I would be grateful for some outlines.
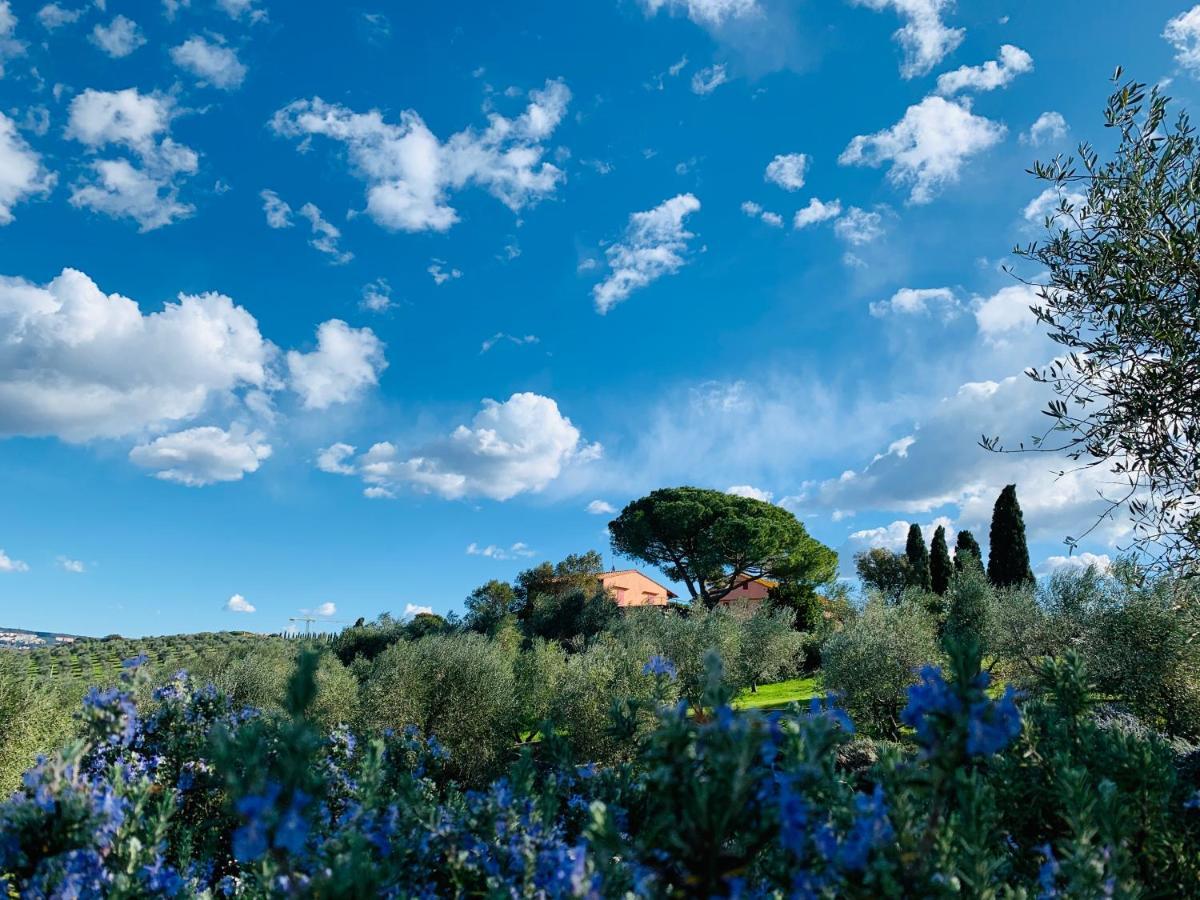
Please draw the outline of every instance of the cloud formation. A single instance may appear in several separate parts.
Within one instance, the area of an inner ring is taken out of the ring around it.
[[[379,376],[387,366],[383,344],[369,327],[354,329],[342,320],[332,319],[319,325],[317,331],[317,347],[310,352],[288,351],[286,358],[290,386],[300,397],[306,409],[325,409],[334,404],[350,402],[368,388],[377,384]]]
[[[988,61],[978,66],[963,66],[956,70],[941,74],[937,80],[937,93],[948,96],[964,90],[989,91],[1006,86],[1016,77],[1033,70],[1033,59],[1027,52],[1013,45],[1005,44],[1000,49],[999,59]]]
[[[905,20],[905,24],[895,32],[894,37],[904,50],[904,58],[901,68],[902,76],[907,79],[925,75],[960,44],[965,34],[965,29],[947,27],[942,20],[942,14],[953,5],[953,0],[853,0],[857,3],[877,11],[892,9]]]
[[[243,595],[239,594],[233,594],[224,605],[224,609],[229,612],[241,614],[248,614],[256,612],[256,607],[249,603]]]
[[[240,87],[248,71],[246,66],[240,62],[236,52],[219,40],[210,40],[206,37],[194,35],[170,50],[171,60],[179,67],[193,75],[200,83],[210,85],[221,90],[229,91]]]
[[[13,207],[33,196],[48,194],[56,182],[56,176],[43,166],[40,155],[33,150],[20,134],[14,121],[0,112],[0,226],[9,224],[14,220]]]
[[[635,290],[646,286],[664,275],[674,274],[685,264],[689,241],[695,235],[685,229],[685,218],[700,209],[700,202],[693,194],[679,194],[650,210],[632,213],[623,237],[607,248],[606,257],[611,271],[608,277],[592,289],[597,312],[604,314],[625,299]]]
[[[789,153],[775,156],[766,167],[764,174],[765,180],[789,191],[796,191],[804,186],[806,172],[809,162],[807,155],[803,153]]]
[[[239,481],[246,474],[255,472],[272,453],[272,448],[258,431],[248,431],[236,425],[228,431],[214,426],[196,427],[162,436],[148,443],[134,447],[129,454],[130,461],[139,467],[151,470],[154,477],[192,487],[198,487],[220,482]]]

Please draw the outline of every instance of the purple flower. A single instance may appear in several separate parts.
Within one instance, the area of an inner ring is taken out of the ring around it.
[[[677,676],[677,668],[670,659],[660,655],[653,655],[643,668],[643,675],[665,676],[671,680],[675,680]]]

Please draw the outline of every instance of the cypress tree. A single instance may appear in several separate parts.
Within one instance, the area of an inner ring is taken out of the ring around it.
[[[1000,587],[1014,586],[1033,581],[1022,513],[1017,498],[1015,485],[1007,485],[1000,494],[995,504],[990,532],[990,550],[987,571],[988,576],[993,585]]]
[[[976,564],[982,569],[983,562],[982,551],[972,533],[968,530],[960,530],[957,535],[954,562],[955,570],[959,572],[963,571],[967,558],[965,554],[972,555]]]
[[[910,584],[927,592],[932,590],[929,555],[919,524],[912,523],[908,533],[905,553],[909,563],[909,572]]]
[[[945,527],[939,525],[935,530],[931,545],[929,565],[932,590],[939,595],[945,595],[954,572],[945,536]]]

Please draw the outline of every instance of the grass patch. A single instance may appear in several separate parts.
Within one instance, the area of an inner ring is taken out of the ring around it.
[[[767,685],[760,685],[755,693],[744,691],[733,700],[733,707],[739,709],[765,709],[782,707],[793,702],[807,703],[814,697],[824,694],[819,674],[803,678],[793,679]]]

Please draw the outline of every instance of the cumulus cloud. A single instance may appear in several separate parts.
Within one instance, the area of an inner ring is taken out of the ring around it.
[[[393,306],[391,295],[392,289],[386,278],[379,278],[363,286],[361,304],[362,308],[372,312],[385,312]]]
[[[286,359],[291,388],[300,396],[305,409],[325,409],[334,404],[350,402],[368,388],[377,384],[379,375],[387,366],[383,344],[370,328],[354,329],[342,320],[332,319],[319,325],[317,331],[317,348],[310,352],[288,351]]]
[[[586,508],[586,512],[593,515],[613,515],[618,511],[611,504],[603,500],[597,499],[589,502]]]
[[[49,193],[56,181],[56,176],[44,167],[39,154],[35,152],[19,133],[16,122],[0,112],[0,226],[9,224],[14,220],[13,207],[30,197]]]
[[[1021,134],[1020,139],[1022,143],[1038,147],[1059,142],[1066,138],[1068,131],[1068,126],[1064,117],[1056,111],[1048,111],[1041,113],[1027,132]]]
[[[355,255],[351,252],[341,250],[338,244],[342,235],[339,229],[324,219],[319,208],[314,204],[310,202],[305,204],[300,208],[299,214],[309,221],[313,237],[309,241],[310,246],[322,253],[328,255],[332,263],[339,265],[349,262]]]
[[[256,612],[256,607],[249,603],[243,595],[239,594],[233,594],[224,605],[224,609],[228,612],[243,614],[248,614]]]
[[[808,204],[796,212],[793,219],[793,229],[801,229],[838,217],[842,211],[842,203],[837,199],[826,202],[814,197],[810,199]]]
[[[29,571],[29,566],[23,561],[14,559],[8,556],[4,550],[0,548],[0,572],[6,572],[10,573],[17,572],[25,572]]]
[[[752,201],[746,201],[741,204],[741,209],[743,213],[752,218],[756,218],[773,227],[782,227],[784,218],[775,212],[764,210],[760,204]]]
[[[700,209],[700,202],[693,194],[679,194],[650,210],[632,214],[623,237],[608,247],[606,253],[610,274],[605,280],[593,287],[593,295],[597,311],[604,314],[635,291],[665,275],[674,274],[684,265],[689,240],[695,236],[684,227],[686,217]]]
[[[301,609],[302,614],[322,617],[330,617],[336,614],[337,610],[336,604],[330,600],[321,604],[317,607],[313,609]]]
[[[261,336],[256,320],[229,297],[215,293],[180,296],[157,312],[144,315],[135,301],[117,294],[105,294],[84,272],[68,268],[45,286],[17,277],[0,276],[0,333],[20,336],[20,340],[0,341],[0,435],[55,436],[71,441],[118,437],[194,418],[212,401],[249,389],[267,389],[271,383],[270,366],[277,350]]]
[[[1089,552],[1081,552],[1070,555],[1054,555],[1047,558],[1037,569],[1037,573],[1050,575],[1060,572],[1081,572],[1089,568],[1093,567],[1102,573],[1107,573],[1111,569],[1112,559],[1108,554],[1097,554]]]
[[[445,260],[437,259],[432,259],[427,271],[432,278],[436,285],[440,286],[448,281],[460,278],[462,277],[462,272],[454,267],[446,268],[447,264]]]
[[[1163,36],[1175,49],[1175,60],[1182,67],[1188,70],[1194,75],[1200,75],[1200,4],[1170,19],[1164,29]]]
[[[366,183],[366,213],[385,229],[408,231],[447,231],[458,219],[457,211],[449,204],[451,193],[472,185],[485,189],[515,212],[552,194],[564,176],[559,168],[543,159],[545,142],[563,119],[571,93],[562,81],[548,81],[543,89],[531,91],[525,112],[513,120],[492,112],[487,128],[481,132],[468,128],[441,142],[414,110],[403,111],[398,124],[388,123],[378,109],[359,114],[341,105],[327,103],[318,97],[297,101],[276,112],[271,125],[279,135],[307,140],[312,136],[324,136],[346,145],[353,174]]]
[[[937,96],[930,96],[909,108],[900,122],[875,134],[855,136],[838,159],[842,165],[864,165],[876,167],[889,162],[888,180],[896,185],[910,188],[909,201],[914,204],[928,203],[945,185],[957,183],[962,168],[969,158],[990,148],[1000,142],[1006,133],[1005,126],[972,113],[966,105]]]
[[[765,502],[772,502],[774,496],[773,492],[761,489],[748,484],[729,486],[725,492],[732,495],[758,500]]]
[[[214,426],[197,427],[161,436],[150,442],[136,446],[129,453],[129,461],[142,468],[152,470],[154,477],[192,487],[199,487],[219,482],[240,481],[245,474],[256,472],[263,461],[271,455],[272,448],[258,431],[248,431],[236,425],[228,431]]]
[[[1062,214],[1059,212],[1064,200],[1072,207],[1072,215],[1078,215],[1087,202],[1087,197],[1083,193],[1069,190],[1065,191],[1056,186],[1052,186],[1045,189],[1026,205],[1022,212],[1023,219],[1032,224],[1043,225],[1047,218],[1056,219]]]
[[[534,555],[534,551],[529,548],[527,544],[520,542],[515,543],[507,549],[493,544],[481,547],[473,541],[466,549],[466,554],[485,557],[497,560],[508,560],[520,557],[530,557]]]
[[[49,31],[71,24],[81,18],[86,11],[86,6],[72,9],[65,8],[56,2],[46,4],[36,13],[40,24]]]
[[[964,90],[989,91],[1006,86],[1019,75],[1033,70],[1033,60],[1029,53],[1013,45],[1006,44],[1001,46],[999,60],[990,60],[979,66],[963,66],[956,70],[941,74],[937,80],[937,92],[948,96]]]
[[[217,6],[229,16],[234,19],[246,18],[251,23],[265,22],[268,18],[268,12],[259,5],[258,0],[217,0]],[[190,0],[185,0],[182,5],[190,5]]]
[[[247,73],[247,67],[239,61],[236,52],[221,41],[194,35],[181,44],[171,49],[170,54],[175,65],[190,73],[201,83],[226,91],[240,87]]]
[[[146,39],[137,23],[122,15],[118,15],[106,25],[98,24],[93,28],[90,38],[91,42],[112,58],[124,58],[146,43]]]
[[[447,438],[431,442],[413,454],[406,454],[390,442],[378,442],[357,457],[349,445],[335,445],[322,451],[317,463],[324,471],[359,475],[367,486],[366,496],[387,497],[403,486],[453,499],[478,496],[503,501],[526,492],[538,493],[562,474],[564,467],[594,459],[603,452],[599,444],[584,444],[579,429],[560,412],[554,399],[533,393],[515,393],[504,403],[486,399],[470,425],[460,425]]]
[[[802,153],[789,153],[775,156],[766,167],[764,174],[765,180],[789,191],[796,191],[804,186],[806,172],[809,162],[807,155]]]
[[[1038,296],[1036,287],[1024,284],[1005,286],[991,296],[976,298],[974,302],[974,313],[978,330],[986,342],[995,345],[1003,345],[1014,338],[1031,334],[1037,327],[1037,320],[1030,308],[1043,302]]]
[[[409,619],[418,615],[434,615],[433,610],[431,606],[406,603],[403,618]]]
[[[111,146],[126,150],[138,161],[137,166],[126,156],[96,160],[90,165],[94,177],[74,184],[70,200],[73,205],[116,217],[129,217],[136,221],[144,233],[191,215],[195,207],[179,200],[179,183],[182,176],[194,174],[198,167],[198,156],[193,150],[174,141],[168,134],[174,106],[170,97],[157,94],[142,95],[134,87],[109,93],[88,88],[71,101],[66,137],[76,139],[94,153]]]
[[[902,288],[886,300],[871,303],[869,308],[872,316],[883,317],[891,314],[926,315],[939,309],[942,318],[951,318],[958,312],[959,303],[953,291],[948,288],[934,288],[922,289]]]
[[[294,223],[292,219],[293,210],[287,202],[282,200],[276,192],[265,188],[260,194],[268,227],[275,229],[281,229],[290,228]]]
[[[873,242],[884,234],[883,215],[877,211],[868,211],[852,206],[834,222],[834,230],[838,238],[853,246],[862,246]]]
[[[757,0],[642,0],[642,4],[648,15],[653,15],[664,8],[672,13],[679,12],[687,15],[692,21],[704,26],[718,26],[729,20],[758,13],[759,9]]]
[[[906,23],[894,33],[894,37],[904,50],[904,60],[901,67],[902,77],[909,78],[925,75],[960,44],[965,34],[964,29],[947,27],[942,20],[942,14],[953,6],[953,0],[853,0],[859,4],[880,12],[891,7]]]
[[[908,533],[912,523],[904,520],[896,520],[884,526],[859,530],[850,534],[847,540],[848,553],[842,563],[849,563],[853,553],[879,547],[900,553],[905,549]],[[945,527],[948,545],[953,546],[957,535],[953,522],[948,517],[940,516],[920,526],[926,542],[930,541],[937,527]]]
[[[722,64],[716,64],[701,69],[694,73],[691,82],[691,90],[698,95],[708,95],[728,81],[726,66]]]
[[[15,37],[16,26],[19,21],[12,11],[9,0],[0,0],[0,78],[4,77],[6,60],[21,56],[25,53],[26,45]]]
[[[82,574],[87,570],[84,561],[72,559],[64,556],[59,556],[57,560],[60,567],[65,571],[76,574]]]

